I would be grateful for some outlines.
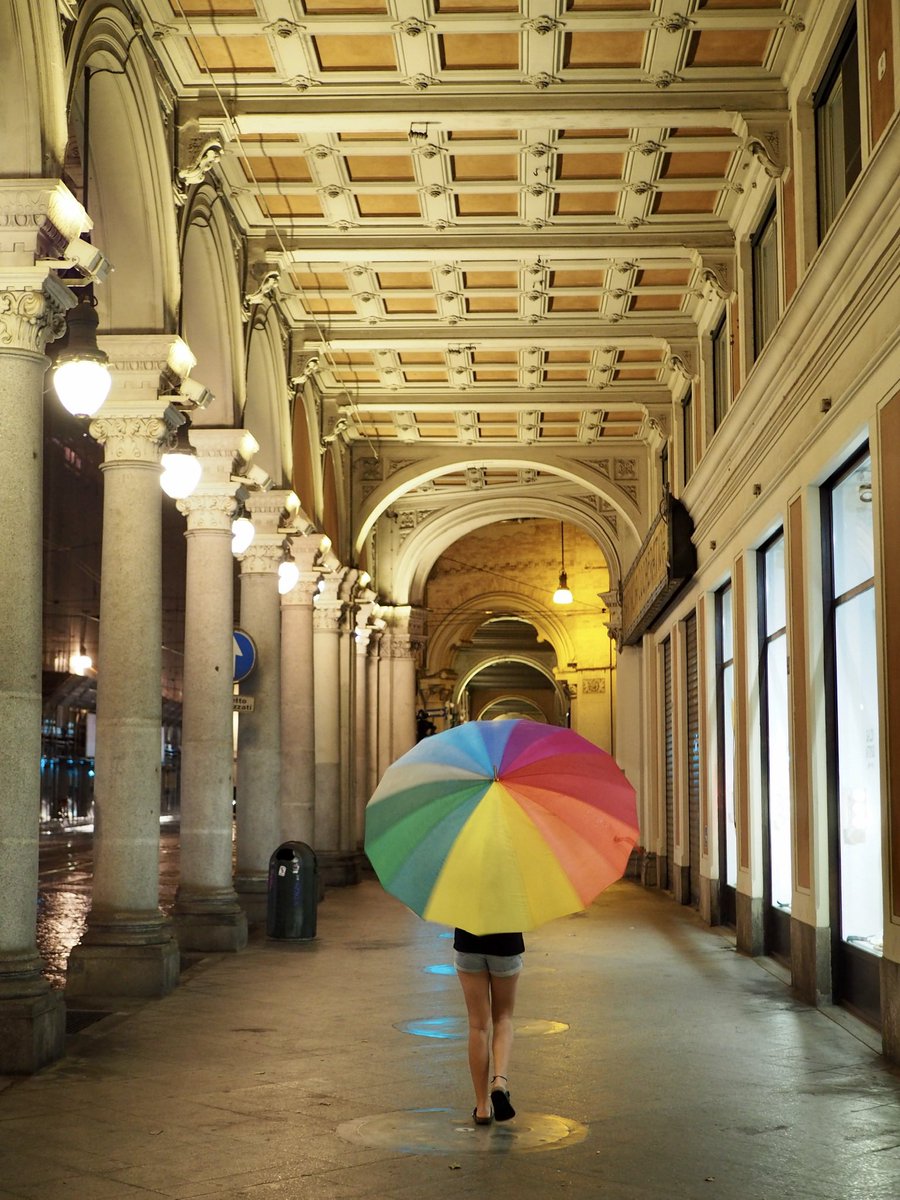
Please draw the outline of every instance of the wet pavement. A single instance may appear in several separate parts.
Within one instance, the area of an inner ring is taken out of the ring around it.
[[[40,843],[37,930],[37,946],[45,964],[44,974],[54,988],[64,988],[68,956],[84,931],[90,906],[93,863],[93,845],[92,826],[85,826],[43,832]],[[160,909],[167,914],[173,905],[178,881],[178,823],[168,820],[161,825],[160,848]]]
[[[474,1200],[496,1194],[528,1200],[559,1196],[627,1200],[897,1200],[900,1189],[900,1074],[851,1031],[797,1001],[765,966],[737,954],[726,931],[705,928],[694,913],[632,883],[617,884],[584,915],[559,921],[527,936],[526,964],[520,987],[510,1085],[518,1116],[507,1124],[476,1128],[465,1058],[464,1007],[457,980],[445,971],[451,949],[445,932],[416,918],[369,880],[358,887],[326,893],[315,943],[269,941],[256,932],[242,954],[212,956],[188,968],[171,996],[114,1013],[68,1038],[68,1057],[31,1079],[0,1080],[0,1200],[129,1200],[133,1197],[223,1200]]]

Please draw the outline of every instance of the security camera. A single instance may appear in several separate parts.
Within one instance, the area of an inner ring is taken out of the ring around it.
[[[191,404],[193,408],[198,409],[206,408],[216,397],[201,383],[195,379],[186,378],[180,384],[180,395]]]
[[[68,242],[66,249],[66,258],[86,276],[94,282],[103,282],[107,277],[112,269],[112,265],[102,252],[81,237],[76,237]]]
[[[262,490],[268,491],[273,485],[273,481],[264,469],[257,465],[251,465],[247,472],[247,478],[255,485]]]

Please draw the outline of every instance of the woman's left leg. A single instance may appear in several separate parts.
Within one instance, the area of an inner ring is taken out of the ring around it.
[[[491,1116],[491,1103],[489,1097],[489,1080],[491,1008],[491,981],[488,972],[473,972],[457,971],[466,1003],[468,1022],[468,1059],[476,1100],[476,1114],[480,1117]]]

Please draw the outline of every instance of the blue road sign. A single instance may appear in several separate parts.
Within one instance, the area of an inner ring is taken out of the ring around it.
[[[246,678],[256,666],[257,652],[255,644],[250,636],[240,629],[234,629],[233,634],[233,682],[239,682]]]

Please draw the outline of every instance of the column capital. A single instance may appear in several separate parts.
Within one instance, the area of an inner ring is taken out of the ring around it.
[[[176,501],[176,507],[187,519],[187,531],[201,530],[222,532],[231,535],[231,523],[237,509],[237,502],[234,486],[230,493],[226,491],[216,492],[208,488],[203,493],[198,489],[189,497]]]
[[[266,491],[260,490],[252,492],[246,502],[246,506],[252,514],[258,531],[257,537],[278,534],[282,543],[285,539],[286,533],[284,526],[286,518],[285,514],[293,514],[296,510],[298,501],[295,493],[289,489],[271,489]]]
[[[316,581],[321,577],[323,571],[314,569],[316,559],[319,553],[321,539],[321,535],[289,532],[287,533],[291,554],[301,573],[301,579],[306,571],[313,573]]]
[[[139,411],[132,415],[106,415],[104,407],[104,415],[91,421],[89,431],[92,437],[104,447],[104,467],[114,463],[132,462],[159,465],[162,444],[170,429],[162,415],[142,415]]]
[[[0,350],[19,350],[43,355],[47,343],[61,337],[65,331],[65,311],[75,305],[75,296],[42,268],[0,269]]]
[[[187,517],[187,530],[202,529],[229,532],[237,507],[236,493],[240,484],[232,478],[237,462],[245,458],[247,435],[245,430],[232,428],[192,428],[188,432],[189,441],[196,451],[203,470],[200,482],[192,495],[175,503],[178,510]]]
[[[319,571],[301,571],[297,584],[287,593],[281,596],[282,608],[289,607],[312,607],[316,596],[319,582],[321,577]]]
[[[241,575],[260,574],[268,574],[277,575],[279,565],[284,559],[284,537],[277,533],[258,532],[246,553],[239,556]]]
[[[319,591],[314,597],[314,630],[321,632],[340,633],[342,626],[345,602],[339,595],[343,572],[338,571],[324,575],[319,586]]]

